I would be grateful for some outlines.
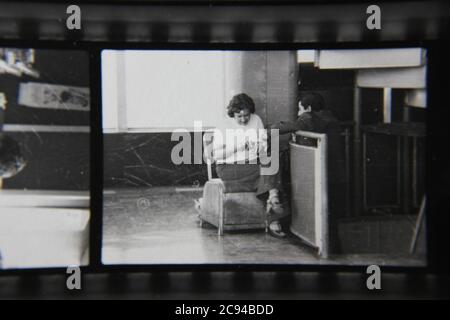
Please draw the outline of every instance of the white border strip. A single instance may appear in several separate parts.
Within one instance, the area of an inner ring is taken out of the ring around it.
[[[176,130],[186,130],[189,132],[213,132],[214,127],[202,127],[201,131],[197,129],[199,128],[189,127],[182,127],[174,128],[176,127],[171,127],[163,128],[165,127],[162,127],[158,128],[127,128],[126,132],[122,131],[117,130],[119,129],[109,128],[103,128],[103,132],[104,134],[125,133],[171,133],[175,131]]]
[[[50,132],[71,133],[90,133],[90,126],[66,126],[44,125],[34,125],[12,124],[6,124],[2,127],[4,132],[47,132],[52,133]]]

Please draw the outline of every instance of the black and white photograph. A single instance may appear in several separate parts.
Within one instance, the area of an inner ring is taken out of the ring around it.
[[[249,51],[213,50],[105,50],[101,51],[102,77],[102,112],[104,151],[103,229],[102,262],[107,265],[271,264],[279,265],[369,265],[417,267],[427,265],[426,238],[425,150],[427,95],[427,51],[421,48],[327,49]],[[45,89],[26,87],[31,92],[20,96],[25,101],[37,94],[30,107],[40,104],[56,106],[59,100],[45,95]],[[66,90],[72,107],[78,111],[86,100],[82,91]]]
[[[89,81],[89,56],[87,52],[72,50],[66,50],[0,47],[0,269],[17,269],[48,268],[89,265],[90,178],[90,104]]]

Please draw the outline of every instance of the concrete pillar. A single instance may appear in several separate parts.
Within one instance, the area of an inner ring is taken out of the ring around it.
[[[251,51],[239,52],[230,51],[225,53],[225,58],[224,62],[225,70],[225,89],[226,95],[225,100],[227,104],[233,95],[240,93],[245,93],[252,97],[256,105],[256,112],[261,118],[266,126],[280,120],[295,120],[297,112],[298,78],[298,70],[297,55],[296,51]]]
[[[270,124],[282,120],[295,120],[298,112],[297,100],[298,96],[298,68],[297,55],[296,51],[270,51],[267,53],[268,61],[268,73],[268,84],[267,89],[268,93],[267,110],[267,119]]]

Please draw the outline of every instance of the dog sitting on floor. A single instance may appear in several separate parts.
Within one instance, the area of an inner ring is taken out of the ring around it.
[[[0,178],[9,178],[14,176],[24,169],[26,162],[21,151],[19,144],[12,138],[4,134],[0,133]]]
[[[200,215],[201,213],[203,201],[203,198],[198,198],[200,199],[194,199],[195,207],[196,210]]]

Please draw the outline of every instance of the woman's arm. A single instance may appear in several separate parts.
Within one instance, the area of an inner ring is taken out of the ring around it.
[[[260,122],[258,126],[258,153],[259,155],[264,154],[266,154],[268,149],[268,134],[267,130],[265,130],[263,122],[260,119]]]
[[[245,144],[236,146],[233,143],[232,148],[224,144],[222,144],[216,145],[215,143],[213,150],[214,159],[217,160],[223,160],[228,158],[234,154],[241,151],[244,151],[246,147]]]

